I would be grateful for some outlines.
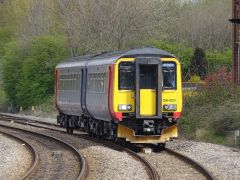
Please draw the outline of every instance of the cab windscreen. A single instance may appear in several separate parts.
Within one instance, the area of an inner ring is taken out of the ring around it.
[[[119,90],[133,90],[134,88],[134,66],[132,62],[121,62],[119,65]]]
[[[163,89],[176,89],[176,64],[171,62],[172,63],[168,62],[166,63],[162,63],[163,77]]]

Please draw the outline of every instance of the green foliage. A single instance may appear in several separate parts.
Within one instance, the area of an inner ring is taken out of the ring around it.
[[[181,126],[182,130],[186,137],[194,139],[216,143],[221,143],[225,144],[232,145],[233,141],[232,131],[240,128],[240,120],[239,122],[240,114],[239,110],[240,92],[240,88],[233,85],[231,79],[231,73],[226,70],[228,69],[222,67],[211,73],[206,77],[204,86],[196,91],[193,96],[184,96],[184,114],[181,122]]]
[[[31,44],[24,48],[20,49],[17,46],[9,48],[9,53],[6,54],[5,59],[6,62],[4,68],[4,81],[5,89],[10,101],[15,105],[22,106],[26,108],[32,105],[37,105],[43,103],[47,98],[53,94],[54,90],[54,69],[57,63],[63,59],[67,54],[65,46],[65,41],[61,37],[43,36],[34,39]]]
[[[229,73],[225,67],[221,67],[213,72],[208,74],[204,81],[204,85],[195,93],[194,97],[185,100],[185,104],[193,104],[204,105],[207,103],[216,104],[216,105],[223,102],[227,99],[231,99],[235,96],[237,91],[236,91],[234,86],[232,83],[232,75],[230,71]]]
[[[6,98],[5,90],[4,92],[1,88],[0,91],[0,105],[6,102],[7,100],[7,96]]]
[[[3,71],[3,83],[4,89],[10,101],[15,105],[17,104],[16,98],[17,90],[16,88],[22,78],[22,68],[24,60],[26,56],[26,55],[22,48],[18,46],[16,42],[12,42],[7,44],[6,45],[6,50],[4,58]]]
[[[52,96],[48,98],[44,103],[34,107],[34,112],[31,108],[27,109],[24,109],[21,113],[25,114],[26,115],[31,115],[43,117],[47,117],[56,118],[56,117],[58,113],[58,112],[55,105],[55,98]]]
[[[12,35],[13,37],[11,29],[7,27],[0,27],[0,57],[4,55],[5,53],[5,49],[6,51],[5,45],[12,40]]]
[[[180,126],[184,135],[188,138],[215,143],[225,144],[230,145],[234,145],[233,140],[232,131],[237,130],[235,129],[240,129],[240,124],[239,117],[240,119],[239,105],[240,95],[236,95],[234,100],[233,98],[229,99],[225,99],[221,104],[207,103],[203,106],[196,103],[185,104],[184,110],[184,114],[182,119],[180,122]],[[192,96],[187,98],[193,98]]]
[[[3,26],[1,26],[0,29],[0,86],[2,86],[2,72],[3,66],[2,68],[3,64],[3,57],[7,49],[6,46],[8,43],[9,42],[12,40],[13,34],[10,28]]]
[[[163,41],[154,40],[150,40],[150,42],[148,44],[154,45],[152,46],[168,51],[178,57],[182,64],[182,69],[184,77],[187,74],[189,65],[190,65],[190,61],[193,54],[193,49],[183,44],[179,43],[175,43]]]
[[[18,102],[21,102],[22,107],[28,107],[32,105],[37,105],[43,103],[47,98],[53,94],[54,90],[54,71],[55,67],[67,54],[64,41],[62,39],[54,37],[39,37],[34,39],[29,50],[30,52],[28,58],[24,61],[23,68],[23,79],[16,89],[18,89],[17,96]]]
[[[208,71],[211,72],[219,68],[220,67],[224,66],[229,70],[231,69],[232,63],[232,49],[229,48],[222,52],[216,51],[217,50],[213,51],[209,50],[206,52],[206,56],[208,60]]]
[[[199,83],[203,81],[201,79],[200,76],[195,75],[193,76],[192,76],[188,82],[195,83]]]
[[[190,62],[190,67],[191,75],[196,75],[201,77],[201,79],[204,79],[206,75],[207,71],[207,67],[208,63],[206,59],[206,56],[204,50],[200,48],[196,48]]]

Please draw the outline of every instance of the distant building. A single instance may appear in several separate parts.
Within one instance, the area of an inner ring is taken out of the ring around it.
[[[232,0],[232,19],[229,20],[233,23],[232,34],[232,38],[233,42],[232,46],[233,52],[233,61],[232,59],[233,67],[233,77],[234,83],[240,85],[240,0]]]

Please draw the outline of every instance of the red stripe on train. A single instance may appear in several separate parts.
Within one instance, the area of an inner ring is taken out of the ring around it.
[[[112,117],[112,118],[117,120],[122,121],[122,112],[115,112],[114,109],[113,99],[114,93],[113,95],[114,83],[114,64],[110,65],[109,66],[109,90],[108,88],[109,93],[108,104],[110,113]]]

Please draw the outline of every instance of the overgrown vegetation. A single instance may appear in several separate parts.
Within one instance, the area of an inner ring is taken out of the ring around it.
[[[56,117],[58,114],[58,112],[55,106],[55,100],[53,96],[51,97],[50,97],[43,103],[39,105],[33,107],[35,109],[30,108],[26,109],[24,109],[19,113],[26,115],[31,115],[39,117],[50,118],[56,118]]]
[[[4,55],[5,60],[3,72],[4,89],[5,89],[11,102],[14,106],[26,108],[34,105],[38,105],[44,102],[53,95],[54,87],[53,88],[54,80],[54,70],[57,63],[63,59],[67,55],[64,41],[61,37],[41,36],[43,37],[38,37],[24,47],[20,47],[15,43],[9,43],[5,56]]]
[[[0,105],[1,105],[7,101],[6,95],[4,90],[0,89]]]
[[[240,129],[240,120],[239,122],[240,114],[239,109],[240,93],[240,89],[232,84],[231,77],[232,79],[231,73],[225,68],[220,68],[215,71],[211,73],[209,73],[205,80],[205,85],[200,89],[196,92],[189,94],[185,92],[184,102],[184,113],[183,118],[181,122],[181,126],[183,134],[190,139],[194,139],[207,141],[215,143],[219,143],[231,145],[234,145],[233,139],[234,141],[233,132],[235,130]]]

